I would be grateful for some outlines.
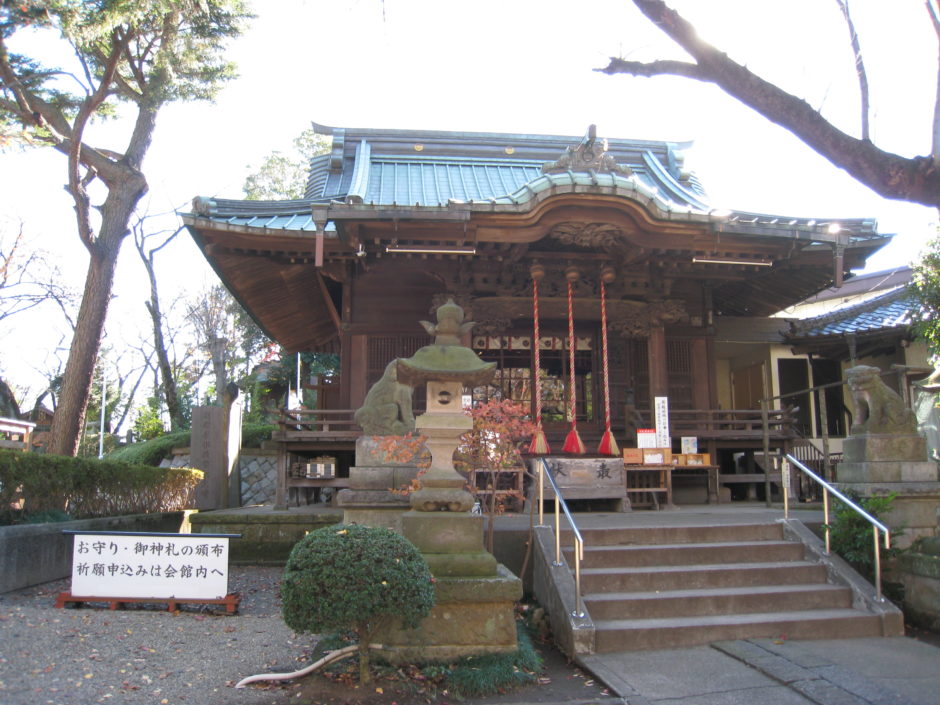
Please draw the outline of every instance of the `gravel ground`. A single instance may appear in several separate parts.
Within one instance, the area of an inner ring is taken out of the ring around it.
[[[233,567],[230,573],[229,589],[242,594],[239,616],[226,616],[223,609],[188,606],[173,614],[164,610],[135,608],[117,611],[98,608],[54,609],[56,594],[68,588],[68,579],[0,595],[0,705],[120,703],[223,705],[249,705],[287,702],[295,685],[268,690],[233,688],[235,682],[248,675],[270,671],[289,671],[301,668],[314,644],[309,636],[295,636],[281,621],[278,585],[283,568]]]
[[[387,685],[385,695],[367,692],[312,676],[294,682],[233,688],[240,679],[257,673],[294,671],[308,664],[316,643],[314,637],[294,634],[282,622],[279,588],[283,567],[230,567],[228,588],[242,597],[238,616],[226,615],[223,608],[186,606],[174,614],[154,606],[135,605],[125,610],[110,611],[105,605],[59,609],[53,607],[58,593],[70,587],[67,579],[0,595],[0,705],[88,705],[96,703],[163,705],[248,705],[300,703],[383,705],[422,705],[452,701],[445,692],[432,697],[420,692],[389,692],[395,685]],[[545,666],[536,686],[475,701],[475,705],[553,703],[576,705],[615,702],[602,685],[575,667],[550,646],[541,645]]]

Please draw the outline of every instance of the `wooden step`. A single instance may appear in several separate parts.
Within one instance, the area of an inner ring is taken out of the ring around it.
[[[804,549],[801,543],[778,540],[710,543],[680,543],[655,545],[603,546],[589,546],[585,548],[582,568],[594,568],[624,566],[684,565],[710,563],[715,564],[801,560],[804,556]],[[568,561],[571,566],[573,550],[567,552]]]
[[[598,653],[632,650],[679,648],[710,643],[714,641],[756,638],[817,639],[857,638],[881,635],[881,625],[878,616],[851,609],[829,609],[677,618],[595,621],[595,648]]]
[[[766,612],[770,607],[782,611],[801,611],[813,609],[851,608],[852,604],[851,591],[845,587],[824,583],[820,584],[752,586],[724,588],[688,589],[642,592],[624,592],[589,594],[583,596],[587,610],[593,620],[644,619],[754,613]]]

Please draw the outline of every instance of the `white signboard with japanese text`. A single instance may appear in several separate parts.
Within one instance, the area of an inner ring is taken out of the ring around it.
[[[657,447],[667,448],[671,447],[671,438],[669,429],[668,406],[668,397],[658,396],[654,398],[655,417],[656,437]]]
[[[71,585],[71,593],[78,596],[175,599],[222,599],[228,594],[228,536],[189,534],[139,534],[111,532],[74,533]]]
[[[637,428],[637,447],[643,449],[662,447],[657,445],[657,435],[655,429],[647,429]]]

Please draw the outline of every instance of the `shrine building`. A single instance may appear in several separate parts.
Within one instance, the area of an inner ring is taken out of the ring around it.
[[[775,373],[767,344],[782,341],[787,323],[770,317],[828,287],[837,287],[889,240],[870,219],[816,218],[717,209],[695,176],[683,168],[683,143],[599,138],[591,127],[586,136],[569,136],[339,128],[315,125],[316,132],[333,138],[330,153],[313,158],[304,198],[285,202],[197,198],[184,221],[218,276],[267,334],[291,352],[338,352],[342,366],[338,379],[318,382],[317,421],[298,433],[282,435],[287,451],[302,456],[333,455],[348,468],[357,430],[351,416],[392,358],[407,357],[431,341],[417,321],[432,320],[435,308],[452,297],[476,324],[466,341],[484,360],[498,363],[493,384],[467,391],[475,401],[509,397],[535,412],[532,370],[539,369],[542,420],[551,445],[560,451],[568,426],[572,391],[578,429],[588,449],[596,448],[608,420],[621,446],[634,445],[636,427],[650,425],[654,397],[668,397],[672,436],[697,436],[701,449],[723,466],[736,453],[761,447],[759,400],[772,396]],[[775,443],[789,437],[785,405],[776,401]],[[816,384],[840,380],[841,366],[835,362],[824,375]],[[569,354],[568,331],[574,332],[574,355]],[[608,331],[605,353],[602,320]]]

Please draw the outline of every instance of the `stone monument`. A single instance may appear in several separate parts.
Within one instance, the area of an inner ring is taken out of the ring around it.
[[[462,409],[462,388],[487,383],[495,373],[495,363],[483,363],[471,349],[460,344],[460,336],[469,331],[473,324],[465,322],[463,310],[450,299],[436,310],[437,323],[421,322],[436,339],[409,358],[397,360],[397,380],[402,383],[426,389],[427,411],[416,419],[416,431],[425,437],[432,464],[420,479],[420,488],[409,495],[411,509],[401,517],[402,533],[419,548],[426,559],[436,580],[437,605],[416,630],[393,628],[375,638],[392,650],[395,660],[448,659],[483,653],[510,652],[518,649],[513,605],[522,595],[521,581],[484,549],[483,516],[470,514],[474,497],[466,490],[466,480],[454,468],[453,455],[461,435],[472,428],[472,418]]]
[[[418,472],[418,465],[426,454],[426,450],[401,454],[389,452],[387,441],[414,433],[415,421],[412,410],[412,387],[398,380],[398,358],[387,364],[382,377],[374,384],[367,394],[362,407],[356,411],[355,418],[365,433],[357,439],[355,464],[349,471],[350,488],[339,491],[337,503],[344,511],[344,523],[353,523],[387,528],[401,532],[400,517],[410,506],[407,497],[394,491],[411,484]]]
[[[843,446],[843,460],[837,467],[837,481],[842,488],[854,491],[863,497],[897,493],[892,510],[885,519],[893,530],[904,530],[893,542],[900,548],[908,547],[916,538],[937,536],[940,487],[937,462],[928,461],[926,439],[918,433],[915,415],[904,403],[900,396],[884,384],[878,368],[862,365],[846,370],[846,376],[856,412],[853,424]]]

